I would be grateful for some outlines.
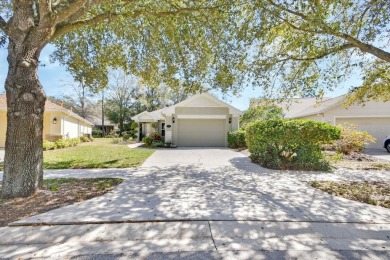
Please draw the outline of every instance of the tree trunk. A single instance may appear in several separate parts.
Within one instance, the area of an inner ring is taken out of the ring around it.
[[[7,129],[5,151],[4,172],[2,192],[2,196],[6,198],[23,197],[27,197],[35,193],[37,189],[42,186],[43,178],[43,151],[42,146],[43,120],[44,108],[46,97],[37,75],[38,61],[41,49],[37,47],[40,44],[33,44],[28,41],[22,41],[14,42],[10,37],[8,49],[8,57],[9,69],[5,85],[7,101]]]

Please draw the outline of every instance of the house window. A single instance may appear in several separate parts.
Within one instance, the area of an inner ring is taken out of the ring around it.
[[[165,137],[165,123],[162,123],[161,126],[161,136]]]

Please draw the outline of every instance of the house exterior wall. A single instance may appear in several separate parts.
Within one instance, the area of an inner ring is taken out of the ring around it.
[[[239,117],[232,117],[232,122],[230,127],[230,131],[235,131],[239,129]]]
[[[72,117],[67,117],[64,113],[60,112],[50,111],[46,111],[44,114],[43,129],[43,139],[53,141],[55,141],[63,137],[66,137],[66,134],[69,134],[69,138],[74,138],[83,136],[85,134],[92,134],[92,126],[82,121]],[[5,147],[6,132],[7,122],[6,111],[0,111],[0,147]],[[57,119],[57,123],[53,125],[53,120],[55,118]]]
[[[83,136],[86,134],[91,134],[92,132],[92,126],[87,124],[84,122],[76,118],[63,114],[62,119],[62,129],[61,133],[64,138],[75,138]]]
[[[7,122],[6,111],[0,111],[0,147],[5,147],[6,131],[7,126]]]
[[[367,148],[382,148],[382,142],[384,137],[390,134],[390,102],[375,102],[371,101],[366,103],[364,106],[356,104],[346,108],[342,105],[337,106],[334,108],[324,112],[323,114],[299,118],[300,119],[307,119],[326,122],[335,125],[345,123],[351,123],[357,125],[359,130],[366,131],[375,138],[378,139],[376,143],[367,146]]]

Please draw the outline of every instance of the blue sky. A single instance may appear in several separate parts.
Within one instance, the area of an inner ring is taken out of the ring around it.
[[[73,79],[66,71],[64,67],[57,63],[50,63],[49,56],[53,51],[53,46],[49,45],[41,52],[41,63],[45,65],[45,66],[39,68],[38,72],[40,81],[43,86],[45,91],[48,96],[61,96],[66,93],[68,95],[74,90],[69,86],[64,86],[66,81]],[[229,96],[223,97],[219,95],[226,102],[242,110],[248,109],[249,101],[252,98],[257,98],[261,96],[261,89],[260,87],[252,89],[252,86],[244,89],[240,92],[240,96]],[[0,93],[5,91],[4,88],[4,83],[7,73],[8,67],[7,58],[7,51],[3,47],[0,51]],[[340,95],[345,94],[352,85],[356,86],[360,82],[359,78],[356,76],[346,82],[341,86],[338,87],[335,91],[326,93],[326,96],[333,97]]]

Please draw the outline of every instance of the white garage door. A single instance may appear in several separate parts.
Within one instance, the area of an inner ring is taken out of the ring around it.
[[[384,117],[382,118],[337,118],[336,120],[336,124],[341,124],[346,122],[352,124],[357,125],[360,130],[366,131],[373,136],[373,137],[377,139],[377,142],[373,144],[367,146],[367,148],[382,148],[382,142],[385,136],[390,135],[390,118],[386,118]]]
[[[225,128],[226,119],[220,120],[222,119],[178,119],[178,146],[192,146],[217,147],[221,147],[225,146],[227,135]]]

